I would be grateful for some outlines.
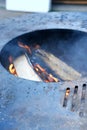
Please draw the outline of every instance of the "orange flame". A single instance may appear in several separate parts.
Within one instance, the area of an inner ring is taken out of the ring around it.
[[[38,64],[35,64],[34,66],[36,69],[37,67],[39,71],[43,72],[47,71]]]
[[[39,64],[35,64],[34,67],[34,69],[43,80],[45,82],[57,82],[60,81],[51,74],[48,74],[45,69],[40,66]]]
[[[17,76],[16,70],[13,64],[10,64],[9,67],[9,72],[14,75]]]
[[[48,79],[49,77],[51,81],[52,80],[51,82],[58,82],[58,79],[56,78],[51,74],[49,74]]]
[[[25,46],[22,42],[18,42],[18,45],[22,48],[26,49],[30,54],[32,53],[30,47],[26,45]]]

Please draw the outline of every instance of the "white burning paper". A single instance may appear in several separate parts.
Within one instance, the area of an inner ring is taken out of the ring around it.
[[[42,81],[38,75],[37,75],[33,69],[33,68],[29,60],[26,56],[27,55],[23,55],[19,57],[18,57],[13,63],[17,73],[18,77],[30,80],[35,81]]]

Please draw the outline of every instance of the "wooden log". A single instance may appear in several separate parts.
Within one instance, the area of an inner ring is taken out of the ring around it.
[[[43,60],[49,67],[50,68],[56,73],[54,74],[56,74],[63,80],[75,80],[81,77],[81,74],[71,67],[62,61],[57,57],[56,57],[53,55],[42,50],[43,49],[38,49],[36,55],[40,57],[42,60],[43,58]]]
[[[33,69],[33,68],[30,61],[26,56],[27,55],[23,55],[19,57],[15,60],[14,61],[13,63],[17,73],[18,77],[30,80],[37,81],[42,81],[40,78]]]
[[[38,64],[35,64],[34,67],[35,71],[38,73],[41,78],[42,79],[44,80],[42,81],[49,82],[59,82],[59,80],[51,74],[50,74],[43,68]]]

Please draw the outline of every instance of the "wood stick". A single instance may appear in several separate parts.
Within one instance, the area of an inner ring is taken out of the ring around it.
[[[43,49],[38,49],[36,55],[40,57],[42,60],[43,58],[43,60],[55,73],[55,74],[59,75],[59,77],[63,80],[75,80],[81,77],[81,74],[71,67],[62,61],[57,57],[56,57],[53,55],[42,50]]]

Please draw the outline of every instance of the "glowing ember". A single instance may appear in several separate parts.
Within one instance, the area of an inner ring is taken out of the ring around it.
[[[17,76],[17,73],[15,68],[13,64],[10,64],[9,67],[9,72],[14,75]]]
[[[45,69],[40,66],[39,64],[35,64],[34,67],[34,69],[41,78],[41,80],[42,78],[44,82],[57,82],[60,81],[51,74],[48,74]]]
[[[18,45],[22,48],[26,49],[30,54],[32,53],[30,47],[26,45],[25,46],[22,42],[18,42]]]
[[[65,95],[67,97],[68,97],[70,93],[70,89],[67,89]]]
[[[38,70],[42,72],[46,72],[47,71],[38,64],[35,64],[34,67],[38,69]]]
[[[58,82],[58,79],[56,78],[51,74],[49,74],[49,78],[53,81],[51,82]]]

